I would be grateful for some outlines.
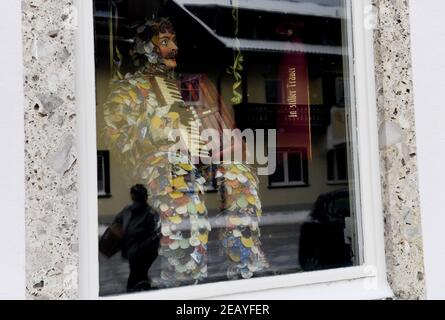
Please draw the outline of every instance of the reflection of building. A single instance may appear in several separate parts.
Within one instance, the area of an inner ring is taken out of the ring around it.
[[[339,156],[328,147],[329,132],[328,127],[332,126],[331,111],[334,106],[344,106],[342,87],[337,84],[343,78],[342,42],[340,9],[319,3],[305,4],[283,1],[262,1],[261,5],[251,1],[240,1],[240,20],[239,43],[245,59],[242,88],[243,103],[230,109],[240,129],[277,128],[277,120],[284,109],[283,92],[283,83],[278,70],[282,57],[290,52],[305,53],[309,67],[307,83],[310,105],[310,119],[304,119],[311,129],[312,158],[308,161],[310,150],[302,146],[280,150],[277,156],[279,168],[272,177],[261,177],[260,191],[265,211],[310,209],[319,194],[340,188],[331,182],[347,182],[344,176],[337,177],[331,168],[346,167],[346,157]],[[172,1],[168,13],[176,23],[181,50],[179,59],[180,73],[193,77],[204,72],[215,84],[226,105],[230,105],[233,80],[226,70],[231,63],[233,48],[237,41],[229,34],[232,29],[231,7],[228,1],[211,1],[212,5],[202,1]],[[112,215],[125,200],[128,185],[123,182],[127,174],[118,167],[111,156],[111,198],[102,198],[99,202],[100,214],[104,217]],[[290,43],[276,32],[276,27],[281,22],[281,12],[287,7],[302,13],[298,15],[289,15],[288,19],[302,21],[304,26],[300,33],[301,43]],[[109,75],[107,61],[97,61],[98,99],[98,127],[102,127],[101,106],[106,90]],[[135,11],[131,8],[119,8],[121,34],[117,35],[117,44],[125,48],[127,44],[125,33],[127,29],[126,22],[131,16],[130,20],[144,17],[144,10]],[[109,34],[106,23],[98,16],[96,41],[102,56],[107,56]],[[209,194],[207,202],[212,210],[217,210],[218,204],[217,194]],[[303,110],[306,102],[299,99],[296,104]],[[106,148],[103,141],[98,139],[98,149]],[[197,35],[192,41],[186,37],[187,33]],[[218,64],[212,58],[216,56],[220,59]]]
[[[272,266],[271,272],[275,274],[286,274],[301,271],[298,258],[300,229],[320,195],[328,197],[331,192],[348,188],[348,180],[338,168],[347,168],[347,157],[341,157],[341,153],[328,148],[330,128],[346,127],[346,123],[333,122],[334,115],[343,113],[349,102],[345,101],[342,83],[347,71],[343,68],[342,21],[339,12],[330,7],[277,1],[282,5],[290,5],[298,14],[285,15],[284,22],[282,9],[275,7],[276,1],[263,1],[260,8],[247,1],[241,1],[239,11],[240,27],[238,37],[234,38],[232,33],[233,27],[232,8],[221,1],[214,5],[209,5],[204,2],[171,1],[164,9],[176,27],[180,51],[177,70],[181,83],[179,87],[186,104],[199,105],[201,101],[200,82],[204,77],[210,79],[222,101],[234,118],[238,129],[276,129],[278,147],[276,151],[277,167],[271,176],[260,176],[259,191],[264,216],[260,223],[264,246]],[[104,128],[103,105],[108,93],[110,42],[109,18],[98,8],[107,3],[96,2],[96,57],[105,57],[109,59],[96,59],[97,128]],[[118,208],[126,204],[128,190],[133,181],[129,181],[130,171],[119,164],[115,155],[110,151],[109,181],[111,194],[99,198],[99,223],[108,223]],[[119,29],[114,31],[112,39],[124,56],[122,70],[133,70],[125,57],[131,45],[131,26],[134,22],[147,16],[153,10],[154,2],[138,11],[125,7],[125,1],[117,8]],[[243,56],[240,91],[242,98],[240,103],[232,105],[234,78],[226,71],[233,63],[233,53],[238,44]],[[205,199],[213,229],[221,227],[216,214],[220,209],[221,200],[217,193],[207,191]],[[355,231],[353,226],[346,236],[345,224],[341,223],[336,229],[337,239],[349,238],[355,243]],[[214,281],[222,275],[216,263],[210,266],[209,281]],[[115,293],[108,284],[106,278],[101,278],[101,294]],[[211,259],[217,260],[216,239],[209,239]],[[359,255],[348,248],[348,259],[355,264],[359,262]],[[105,149],[106,145],[102,136],[98,134],[97,145],[99,151]],[[343,143],[343,150],[346,155],[346,136],[341,137],[342,131],[335,131]],[[101,262],[101,270],[108,270],[110,262]],[[296,28],[289,37],[287,27]],[[325,238],[317,236],[320,244],[326,242]],[[210,183],[207,187],[210,191],[216,187]]]

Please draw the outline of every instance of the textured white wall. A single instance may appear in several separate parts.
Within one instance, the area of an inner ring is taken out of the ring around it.
[[[76,121],[78,108],[88,108],[88,105],[76,105],[75,82],[75,34],[78,18],[77,11],[72,0],[22,0],[23,62],[23,80],[25,95],[24,105],[25,119],[25,180],[26,200],[25,204],[26,246],[26,296],[31,299],[76,299],[78,295],[78,212],[77,208],[78,194],[76,137],[78,134]],[[92,1],[80,0],[85,3]]]
[[[25,295],[25,248],[24,191],[24,127],[22,53],[21,12],[21,2],[16,0],[1,0],[0,5],[0,12],[5,13],[0,20],[0,37],[1,41],[0,50],[0,94],[1,98],[0,107],[0,202],[1,206],[0,219],[2,227],[0,233],[0,299],[23,299]]]
[[[27,197],[26,201],[27,255],[27,297],[40,299],[59,298],[77,298],[76,278],[78,261],[77,180],[76,152],[74,147],[76,110],[74,86],[74,42],[73,29],[69,22],[73,7],[72,1],[22,0],[25,79],[26,140],[30,140],[26,147]],[[380,24],[376,33],[377,54],[377,70],[379,97],[378,103],[383,133],[392,128],[401,132],[400,137],[392,142],[386,138],[382,151],[382,162],[386,165],[385,178],[386,227],[387,233],[386,243],[389,272],[394,291],[401,298],[423,298],[423,260],[417,196],[417,176],[412,109],[409,46],[407,39],[408,23],[406,1],[375,0],[379,11]],[[0,81],[7,92],[3,96],[1,110],[5,110],[0,119],[0,146],[2,150],[0,161],[0,202],[3,206],[0,218],[9,224],[0,233],[0,292],[19,297],[24,287],[23,262],[23,178],[23,105],[19,82],[22,78],[20,54],[6,51],[20,48],[20,36],[16,37],[16,32],[20,32],[20,2],[16,0],[2,0],[0,6],[8,14],[0,21],[1,49],[1,70]],[[432,40],[426,44],[439,51],[440,42]],[[425,235],[429,234],[432,229],[426,220]],[[420,150],[421,154],[436,154]],[[432,23],[429,16],[425,16],[426,21]],[[437,250],[430,250],[430,255],[435,254]],[[398,191],[403,197],[394,196]],[[443,12],[434,7],[434,12]],[[8,45],[11,40],[16,45]],[[414,8],[419,0],[413,2]]]
[[[425,267],[427,294],[428,299],[445,299],[445,186],[445,101],[443,96],[445,88],[445,21],[442,16],[445,11],[445,0],[411,0],[410,5],[414,83],[414,89],[417,135],[420,193],[425,259]]]
[[[378,19],[378,23],[375,30],[375,42],[376,82],[380,152],[380,159],[382,178],[382,194],[385,223],[385,242],[387,269],[389,282],[394,293],[398,299],[424,299],[425,293],[424,259],[418,184],[416,136],[412,75],[412,64],[410,36],[409,5],[408,0],[372,0],[376,4]]]

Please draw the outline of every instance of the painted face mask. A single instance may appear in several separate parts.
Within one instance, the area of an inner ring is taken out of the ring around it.
[[[152,21],[148,21],[141,25],[137,29],[137,34],[134,40],[135,44],[131,54],[134,62],[134,66],[141,66],[146,64],[162,66],[169,70],[175,69],[177,65],[176,60],[178,49],[176,41],[176,35],[172,26],[168,20],[162,22],[162,24]]]
[[[172,31],[167,31],[160,33],[152,39],[152,43],[154,43],[155,47],[158,51],[164,65],[169,69],[175,69],[177,65],[176,60],[178,49],[176,41],[176,34]]]

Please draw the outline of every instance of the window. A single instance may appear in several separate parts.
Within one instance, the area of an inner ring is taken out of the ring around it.
[[[202,297],[232,295],[256,291],[258,295],[268,296],[266,289],[289,288],[303,298],[305,284],[322,293],[324,283],[333,281],[361,288],[370,280],[377,281],[376,287],[360,294],[375,297],[388,294],[385,277],[383,249],[378,238],[382,231],[379,198],[374,96],[371,60],[373,34],[363,28],[363,3],[337,0],[285,1],[240,1],[238,8],[225,1],[97,1],[92,1],[94,12],[79,3],[87,23],[80,23],[79,33],[89,42],[79,41],[80,64],[87,63],[79,72],[80,103],[96,106],[96,124],[91,124],[91,110],[81,110],[80,118],[86,129],[81,134],[82,157],[88,160],[94,147],[108,146],[110,151],[110,172],[113,177],[113,198],[94,200],[86,189],[80,202],[88,236],[83,236],[81,247],[89,262],[83,267],[92,281],[81,280],[89,295],[105,297],[148,291],[140,297]],[[132,239],[151,239],[143,251],[133,250],[132,243],[126,241],[122,251],[108,257],[97,248],[97,225],[125,222],[124,238],[138,229],[136,216],[145,221],[145,229]],[[226,145],[223,138],[206,140],[202,128],[209,128],[224,135],[237,129],[246,135],[244,140]],[[191,138],[181,154],[169,144],[176,141],[169,133],[180,127]],[[91,183],[92,168],[87,160],[80,179]],[[335,157],[325,151],[338,146],[341,140],[348,160],[339,152]],[[142,273],[135,275],[129,261],[140,257]],[[342,186],[325,183],[332,178],[341,181],[346,170],[348,179]],[[345,109],[343,124],[331,115]],[[274,185],[302,185],[306,188],[268,188]],[[242,158],[233,160],[234,150],[241,150]],[[212,174],[204,174],[208,158]],[[97,209],[96,220],[85,214]],[[145,214],[146,205],[154,209],[149,216]],[[212,149],[219,139],[222,149]],[[148,197],[145,205],[143,200],[145,187]],[[88,58],[94,51],[95,63]],[[95,145],[88,139],[96,135]],[[227,151],[233,159],[225,161]],[[316,268],[319,273],[305,273]]]
[[[189,104],[199,104],[201,95],[200,88],[200,75],[187,75],[187,76],[182,77],[180,87],[181,85],[181,94],[185,102]]]
[[[98,176],[97,180],[98,190],[98,197],[111,197],[110,188],[110,170],[109,155],[109,151],[97,151],[97,170]]]
[[[277,167],[274,174],[270,175],[269,184],[272,187],[308,186],[308,175],[307,160],[305,160],[307,156],[305,152],[301,151],[282,151],[277,153]]]
[[[278,79],[266,79],[265,82],[266,102],[269,103],[281,103],[283,102],[282,98],[283,96],[282,85],[282,81]]]
[[[345,144],[332,150],[329,150],[327,156],[327,165],[328,183],[333,184],[342,184],[347,183],[347,150]]]
[[[303,271],[298,252],[308,252],[306,237],[319,239],[317,252],[326,252],[326,256],[313,255],[310,259],[317,260],[320,270],[348,266],[360,260],[360,252],[341,239],[345,239],[344,229],[335,227],[336,221],[327,209],[339,201],[330,201],[321,214],[317,207],[320,199],[330,199],[339,193],[337,186],[322,184],[327,178],[316,168],[328,166],[329,159],[323,152],[322,145],[328,141],[332,130],[337,138],[346,140],[347,122],[316,123],[312,116],[310,94],[337,97],[341,88],[334,79],[346,77],[345,58],[341,50],[343,26],[340,13],[332,14],[327,6],[317,5],[318,14],[297,12],[287,15],[275,8],[273,0],[264,2],[264,8],[251,8],[242,2],[237,8],[222,6],[212,2],[196,4],[185,1],[154,1],[148,6],[145,1],[127,1],[113,2],[93,1],[96,10],[95,23],[96,88],[103,88],[97,91],[97,145],[109,147],[112,160],[110,170],[119,182],[113,190],[115,198],[100,198],[98,215],[101,225],[111,221],[125,225],[123,245],[120,253],[100,259],[100,273],[122,275],[100,282],[101,295],[117,294],[142,290],[189,286],[194,284],[272,276]],[[210,167],[203,158],[188,158],[192,153],[202,155],[207,141],[201,135],[206,128],[217,131],[220,147],[211,154],[234,148],[241,148],[246,154],[255,155],[250,163],[248,158],[226,160],[212,156]],[[144,222],[144,231],[134,211],[142,205],[133,191],[139,185],[147,190],[148,198],[142,204],[152,208],[156,216],[147,215],[146,220],[158,220],[159,224]],[[180,160],[171,159],[174,145],[170,136],[175,129],[183,128],[190,137]],[[225,130],[246,132],[246,138],[229,146],[224,145]],[[354,194],[347,192],[346,199],[352,203],[343,213],[340,224],[356,213]],[[257,151],[270,151],[267,163],[272,172],[268,175],[257,168],[265,168]],[[339,109],[329,100],[317,102],[328,115]],[[236,116],[241,112],[259,116],[257,124]],[[132,250],[141,246],[135,239],[152,239],[142,253]],[[322,250],[335,239],[340,239],[339,250]],[[318,78],[327,79],[328,86],[313,85]],[[265,128],[261,115],[266,111],[270,126]],[[277,241],[287,234],[289,247]],[[340,11],[345,9],[337,1],[330,6]],[[353,153],[353,146],[349,143],[344,153]],[[139,266],[131,266],[132,259],[140,260]],[[127,286],[118,288],[115,283],[124,283],[127,277]],[[330,237],[322,238],[327,230],[333,230]],[[141,268],[144,274],[135,274],[137,268]],[[130,265],[129,275],[122,272]],[[313,185],[307,184],[309,175]],[[233,29],[236,22],[240,29]],[[276,154],[276,166],[272,158]]]
[[[338,77],[335,79],[336,97],[336,104],[339,106],[344,106],[345,104],[345,94],[344,79],[340,77]]]

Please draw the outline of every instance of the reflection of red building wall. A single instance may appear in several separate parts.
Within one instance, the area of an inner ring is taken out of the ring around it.
[[[281,107],[285,110],[279,112],[277,116],[277,148],[307,148],[308,157],[311,158],[311,123],[309,101],[309,81],[307,60],[305,54],[300,52],[292,52],[292,44],[302,42],[295,32],[302,27],[302,24],[289,23],[281,25],[277,28],[277,33],[288,36],[288,42],[284,45],[289,47],[283,56],[280,64],[279,73],[279,77],[283,83],[284,95],[283,99],[284,105]]]

